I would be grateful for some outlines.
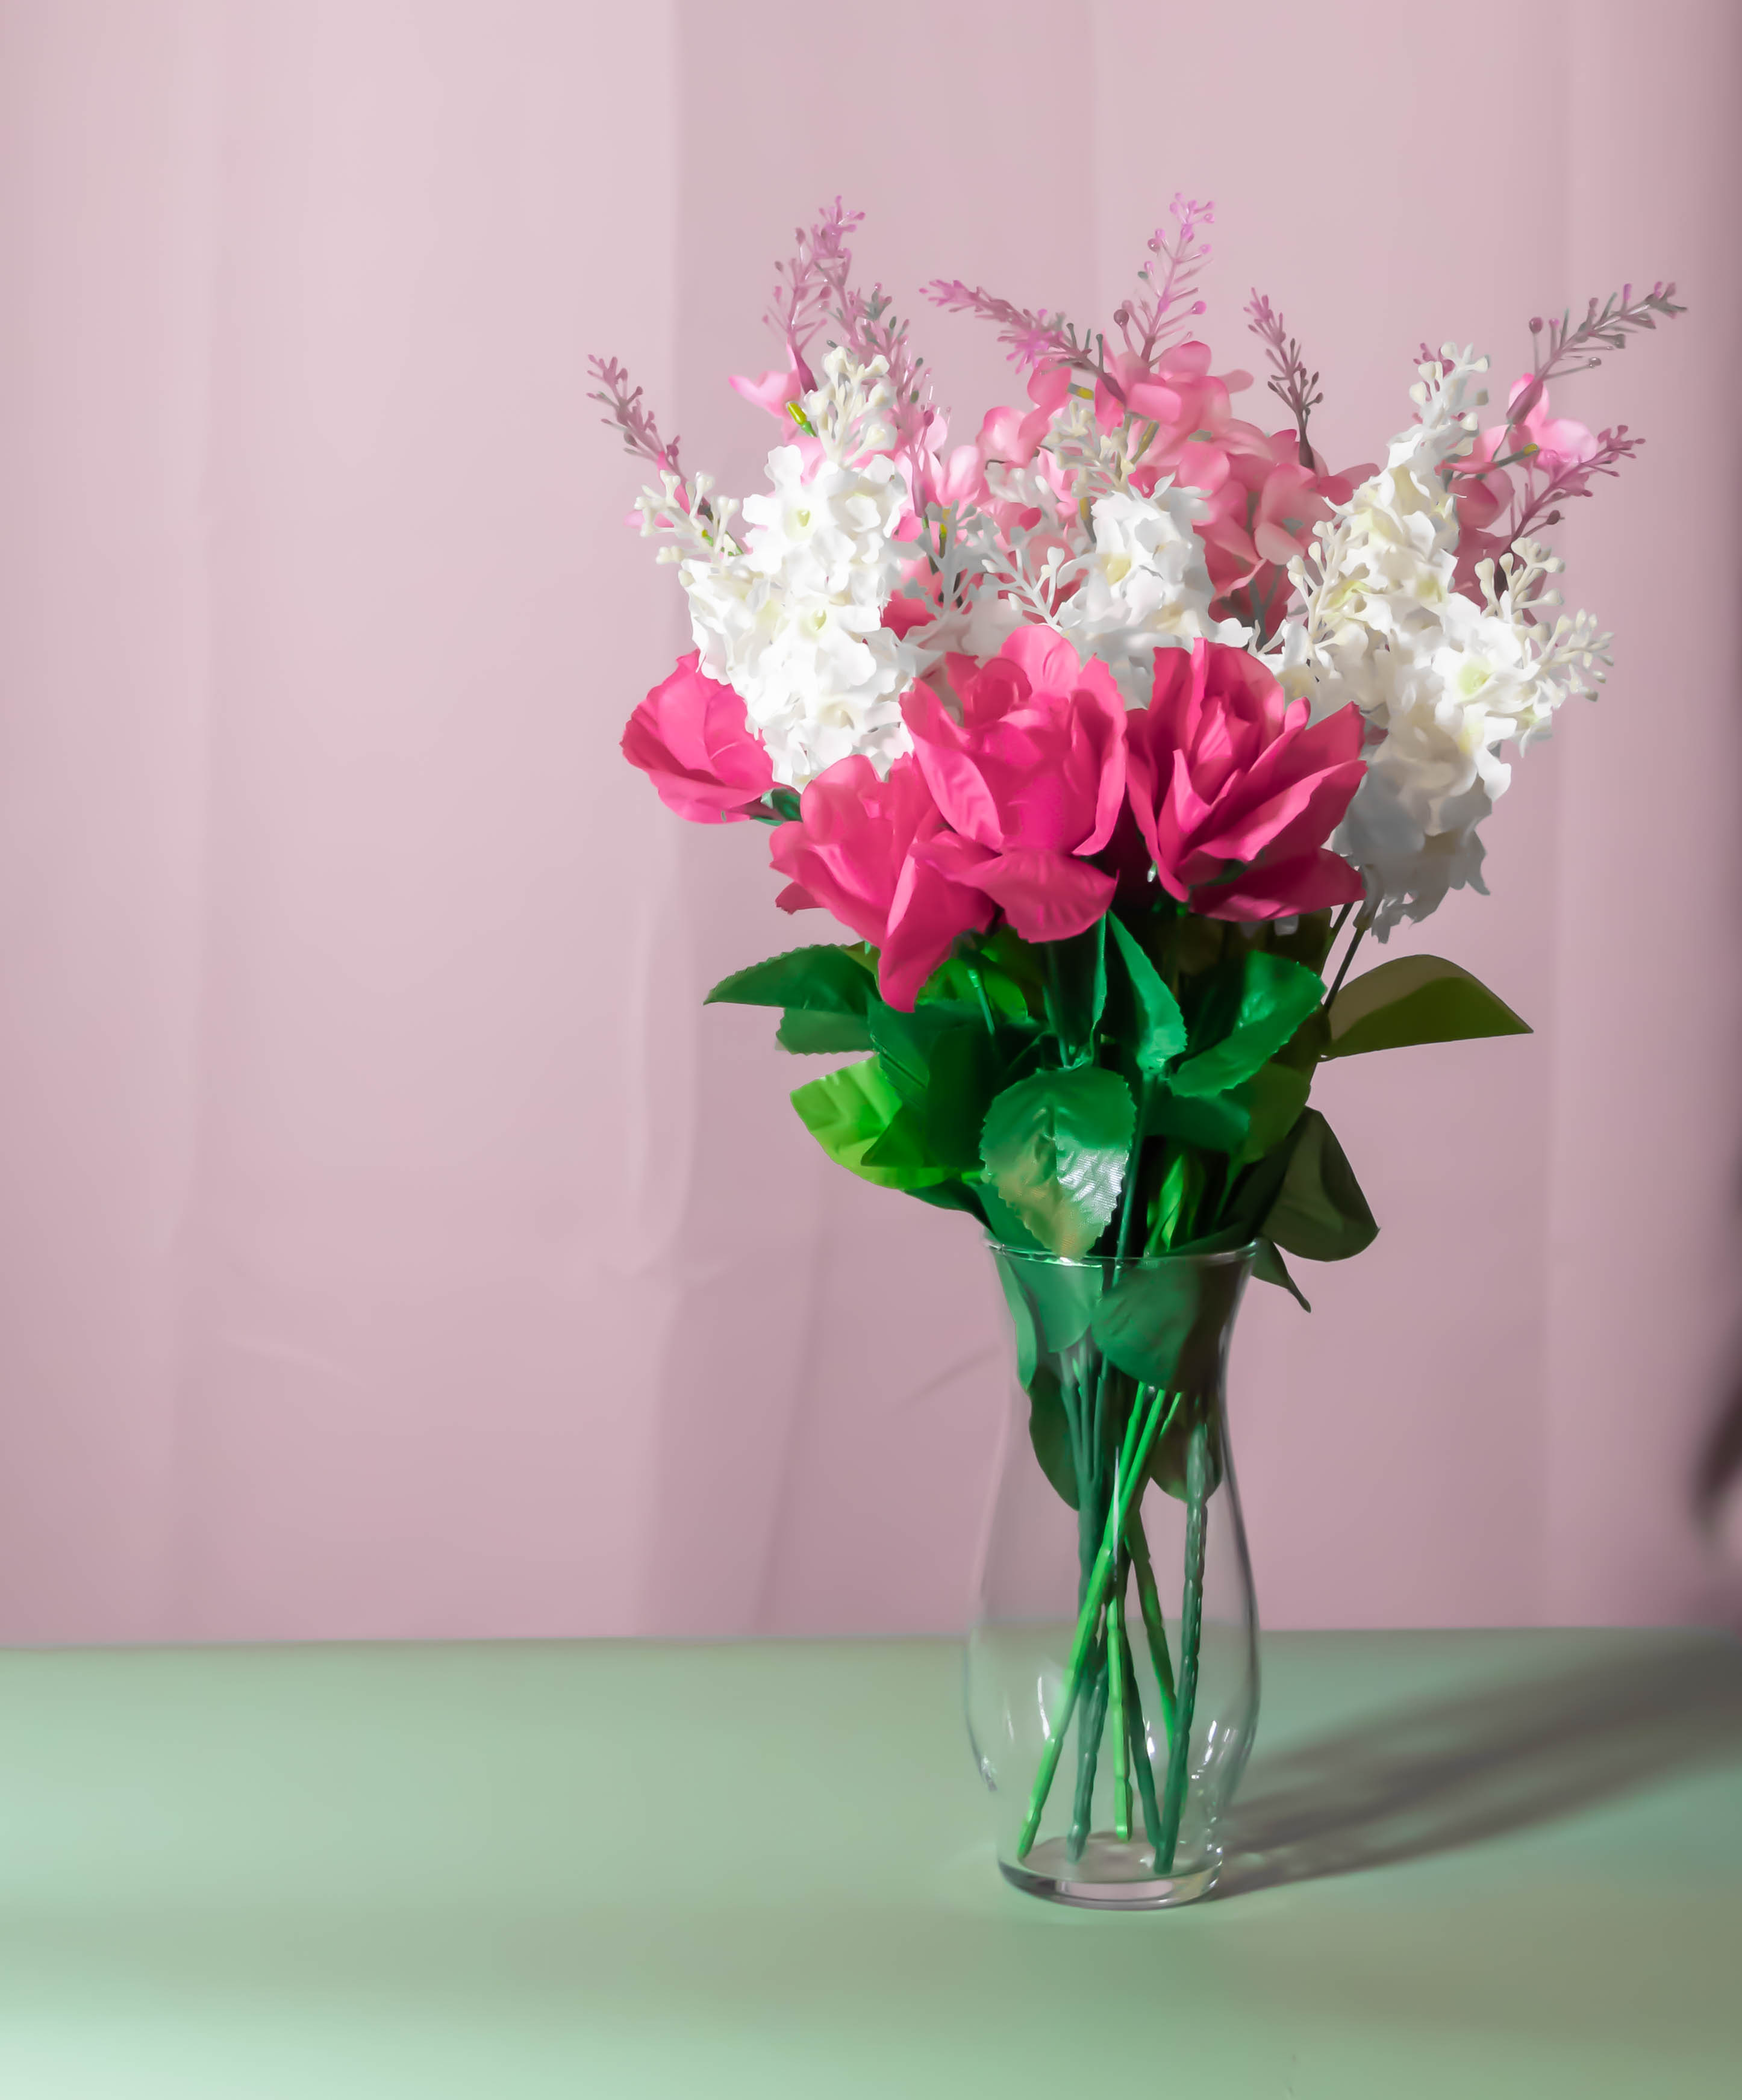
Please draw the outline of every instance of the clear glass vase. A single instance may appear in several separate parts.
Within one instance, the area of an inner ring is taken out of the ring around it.
[[[977,1617],[966,1653],[966,1696],[970,1741],[994,1804],[1001,1868],[1018,1887],[1059,1901],[1107,1908],[1159,1908],[1192,1902],[1213,1886],[1222,1860],[1218,1832],[1251,1747],[1258,1703],[1256,1608],[1225,1414],[1225,1367],[1231,1331],[1256,1250],[1078,1261],[995,1245],[992,1250],[1011,1318],[1017,1372],[981,1560]]]

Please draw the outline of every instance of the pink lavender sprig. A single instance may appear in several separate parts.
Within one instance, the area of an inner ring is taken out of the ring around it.
[[[630,386],[628,371],[615,358],[602,360],[595,355],[588,359],[589,374],[600,382],[600,388],[586,397],[602,404],[608,412],[601,420],[620,433],[628,452],[647,460],[660,470],[681,477],[679,439],[663,439],[652,412],[644,406],[642,386]]]
[[[847,211],[839,196],[811,227],[794,229],[795,253],[789,260],[776,262],[776,284],[767,320],[786,346],[792,368],[798,373],[807,391],[815,387],[815,377],[804,355],[805,348],[845,298],[851,262],[851,239],[864,218],[862,211]]]
[[[923,296],[946,311],[969,313],[994,325],[1009,351],[1009,361],[1025,369],[1046,363],[1059,363],[1077,368],[1096,368],[1085,342],[1063,315],[1045,309],[1026,309],[963,281],[939,279],[922,287]]]
[[[1589,482],[1594,474],[1615,478],[1622,463],[1634,457],[1643,440],[1629,435],[1626,425],[1619,425],[1597,433],[1595,451],[1585,458],[1562,460],[1541,489],[1530,488],[1505,540],[1508,552],[1523,537],[1559,523],[1565,514],[1559,506],[1569,500],[1593,495]]]
[[[1550,383],[1576,371],[1592,369],[1603,362],[1599,351],[1622,351],[1634,333],[1655,330],[1659,318],[1671,320],[1687,310],[1673,302],[1674,284],[1660,281],[1637,299],[1629,284],[1601,303],[1593,296],[1583,320],[1574,325],[1568,309],[1558,319],[1532,316],[1528,325],[1536,346],[1531,379],[1510,406],[1508,427],[1529,416]]]
[[[1250,330],[1264,342],[1274,370],[1267,386],[1284,404],[1297,426],[1300,465],[1311,468],[1314,458],[1308,438],[1308,421],[1311,410],[1322,403],[1319,371],[1306,372],[1298,339],[1287,333],[1284,317],[1273,308],[1269,298],[1253,288],[1251,301],[1245,309]]]
[[[1145,291],[1120,305],[1112,317],[1121,333],[1127,350],[1145,369],[1151,368],[1169,338],[1207,309],[1202,298],[1184,304],[1196,289],[1197,278],[1212,251],[1209,240],[1200,238],[1203,229],[1214,223],[1214,205],[1176,193],[1169,206],[1175,223],[1171,232],[1165,225],[1156,229],[1147,245],[1152,258],[1137,273]],[[1159,285],[1154,274],[1158,262],[1163,267]]]

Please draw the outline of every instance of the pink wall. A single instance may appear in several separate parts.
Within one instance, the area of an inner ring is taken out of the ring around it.
[[[1577,412],[1647,431],[1644,459],[1565,535],[1572,593],[1620,631],[1609,694],[1530,759],[1491,832],[1492,901],[1457,899],[1426,932],[1536,1020],[1537,1035],[1333,1071],[1324,1092],[1386,1229],[1360,1262],[1313,1275],[1314,1317],[1259,1293],[1236,1357],[1237,1424],[1265,1615],[1276,1624],[1680,1617],[1721,1607],[1731,1579],[1690,1516],[1691,1472],[1738,1365],[1739,787],[1733,439],[1709,420],[1742,328],[1733,251],[1740,20],[1727,0],[1477,5],[1453,17],[1367,6],[894,5],[864,11],[467,0],[0,0],[0,1638],[70,1639],[944,1627],[959,1621],[1001,1381],[991,1291],[966,1227],[828,1169],[792,1117],[765,1021],[696,1004],[710,982],[780,942],[761,836],[681,827],[615,757],[621,718],[681,644],[675,588],[619,523],[636,481],[585,401],[584,353],[617,349],[729,486],[752,475],[767,432],[721,376],[768,361],[758,326],[769,262],[794,221],[838,188],[870,211],[865,260],[900,290],[946,271],[1077,311],[1103,311],[1175,187],[1218,199],[1211,335],[1235,362],[1247,286],[1269,289],[1326,371],[1331,450],[1370,457],[1399,419],[1414,343],[1454,333],[1516,358],[1527,315],[1628,276],[1676,276],[1695,314],[1583,386]],[[964,426],[1010,388],[994,346],[957,320],[924,324]],[[1665,620],[1632,579],[1697,578],[1698,603]]]

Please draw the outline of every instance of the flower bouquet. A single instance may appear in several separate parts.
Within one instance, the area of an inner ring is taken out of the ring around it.
[[[990,321],[1027,378],[1027,404],[991,409],[972,442],[953,446],[905,324],[851,273],[857,214],[826,211],[779,267],[771,314],[784,361],[733,386],[781,424],[764,492],[733,501],[685,468],[617,362],[593,363],[608,419],[654,473],[640,521],[686,592],[695,647],[633,712],[622,748],[671,809],[695,822],[766,823],[785,912],[828,911],[853,938],[796,947],[727,977],[710,999],[776,1008],[785,1051],[850,1058],[793,1092],[798,1116],[829,1156],[865,1180],[972,1218],[988,1237],[1013,1326],[1019,1392],[989,1534],[969,1678],[970,1730],[999,1807],[1001,1863],[1019,1884],[1065,1899],[1134,1905],[1189,1900],[1215,1877],[1218,1822],[1249,1748],[1257,1705],[1255,1617],[1222,1398],[1226,1344],[1249,1275],[1302,1296],[1286,1258],[1346,1259],[1377,1230],[1351,1166],[1310,1090],[1323,1060],[1526,1029],[1523,1021],[1455,963],[1415,954],[1351,976],[1358,951],[1481,879],[1482,829],[1521,752],[1602,679],[1608,638],[1559,607],[1543,534],[1639,442],[1551,415],[1549,386],[1682,310],[1665,284],[1531,326],[1532,362],[1484,426],[1486,360],[1452,345],[1419,355],[1410,420],[1378,464],[1332,470],[1311,440],[1319,379],[1267,298],[1247,307],[1283,426],[1236,417],[1233,397],[1252,385],[1192,336],[1211,210],[1178,198],[1106,332],[953,281],[926,288],[935,304]]]

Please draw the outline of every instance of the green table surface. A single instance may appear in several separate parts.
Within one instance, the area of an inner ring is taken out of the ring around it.
[[[0,1658],[0,2094],[6,2100],[302,2100],[771,2096],[1216,2095],[1320,2100],[1742,2094],[1742,1649],[1718,1635],[1485,1632],[1273,1636],[1266,1642],[1264,1712],[1221,1894],[1174,1914],[1089,1915],[1024,1898],[1001,1882],[958,1711],[959,1650],[944,1643],[443,1645],[15,1652]]]

